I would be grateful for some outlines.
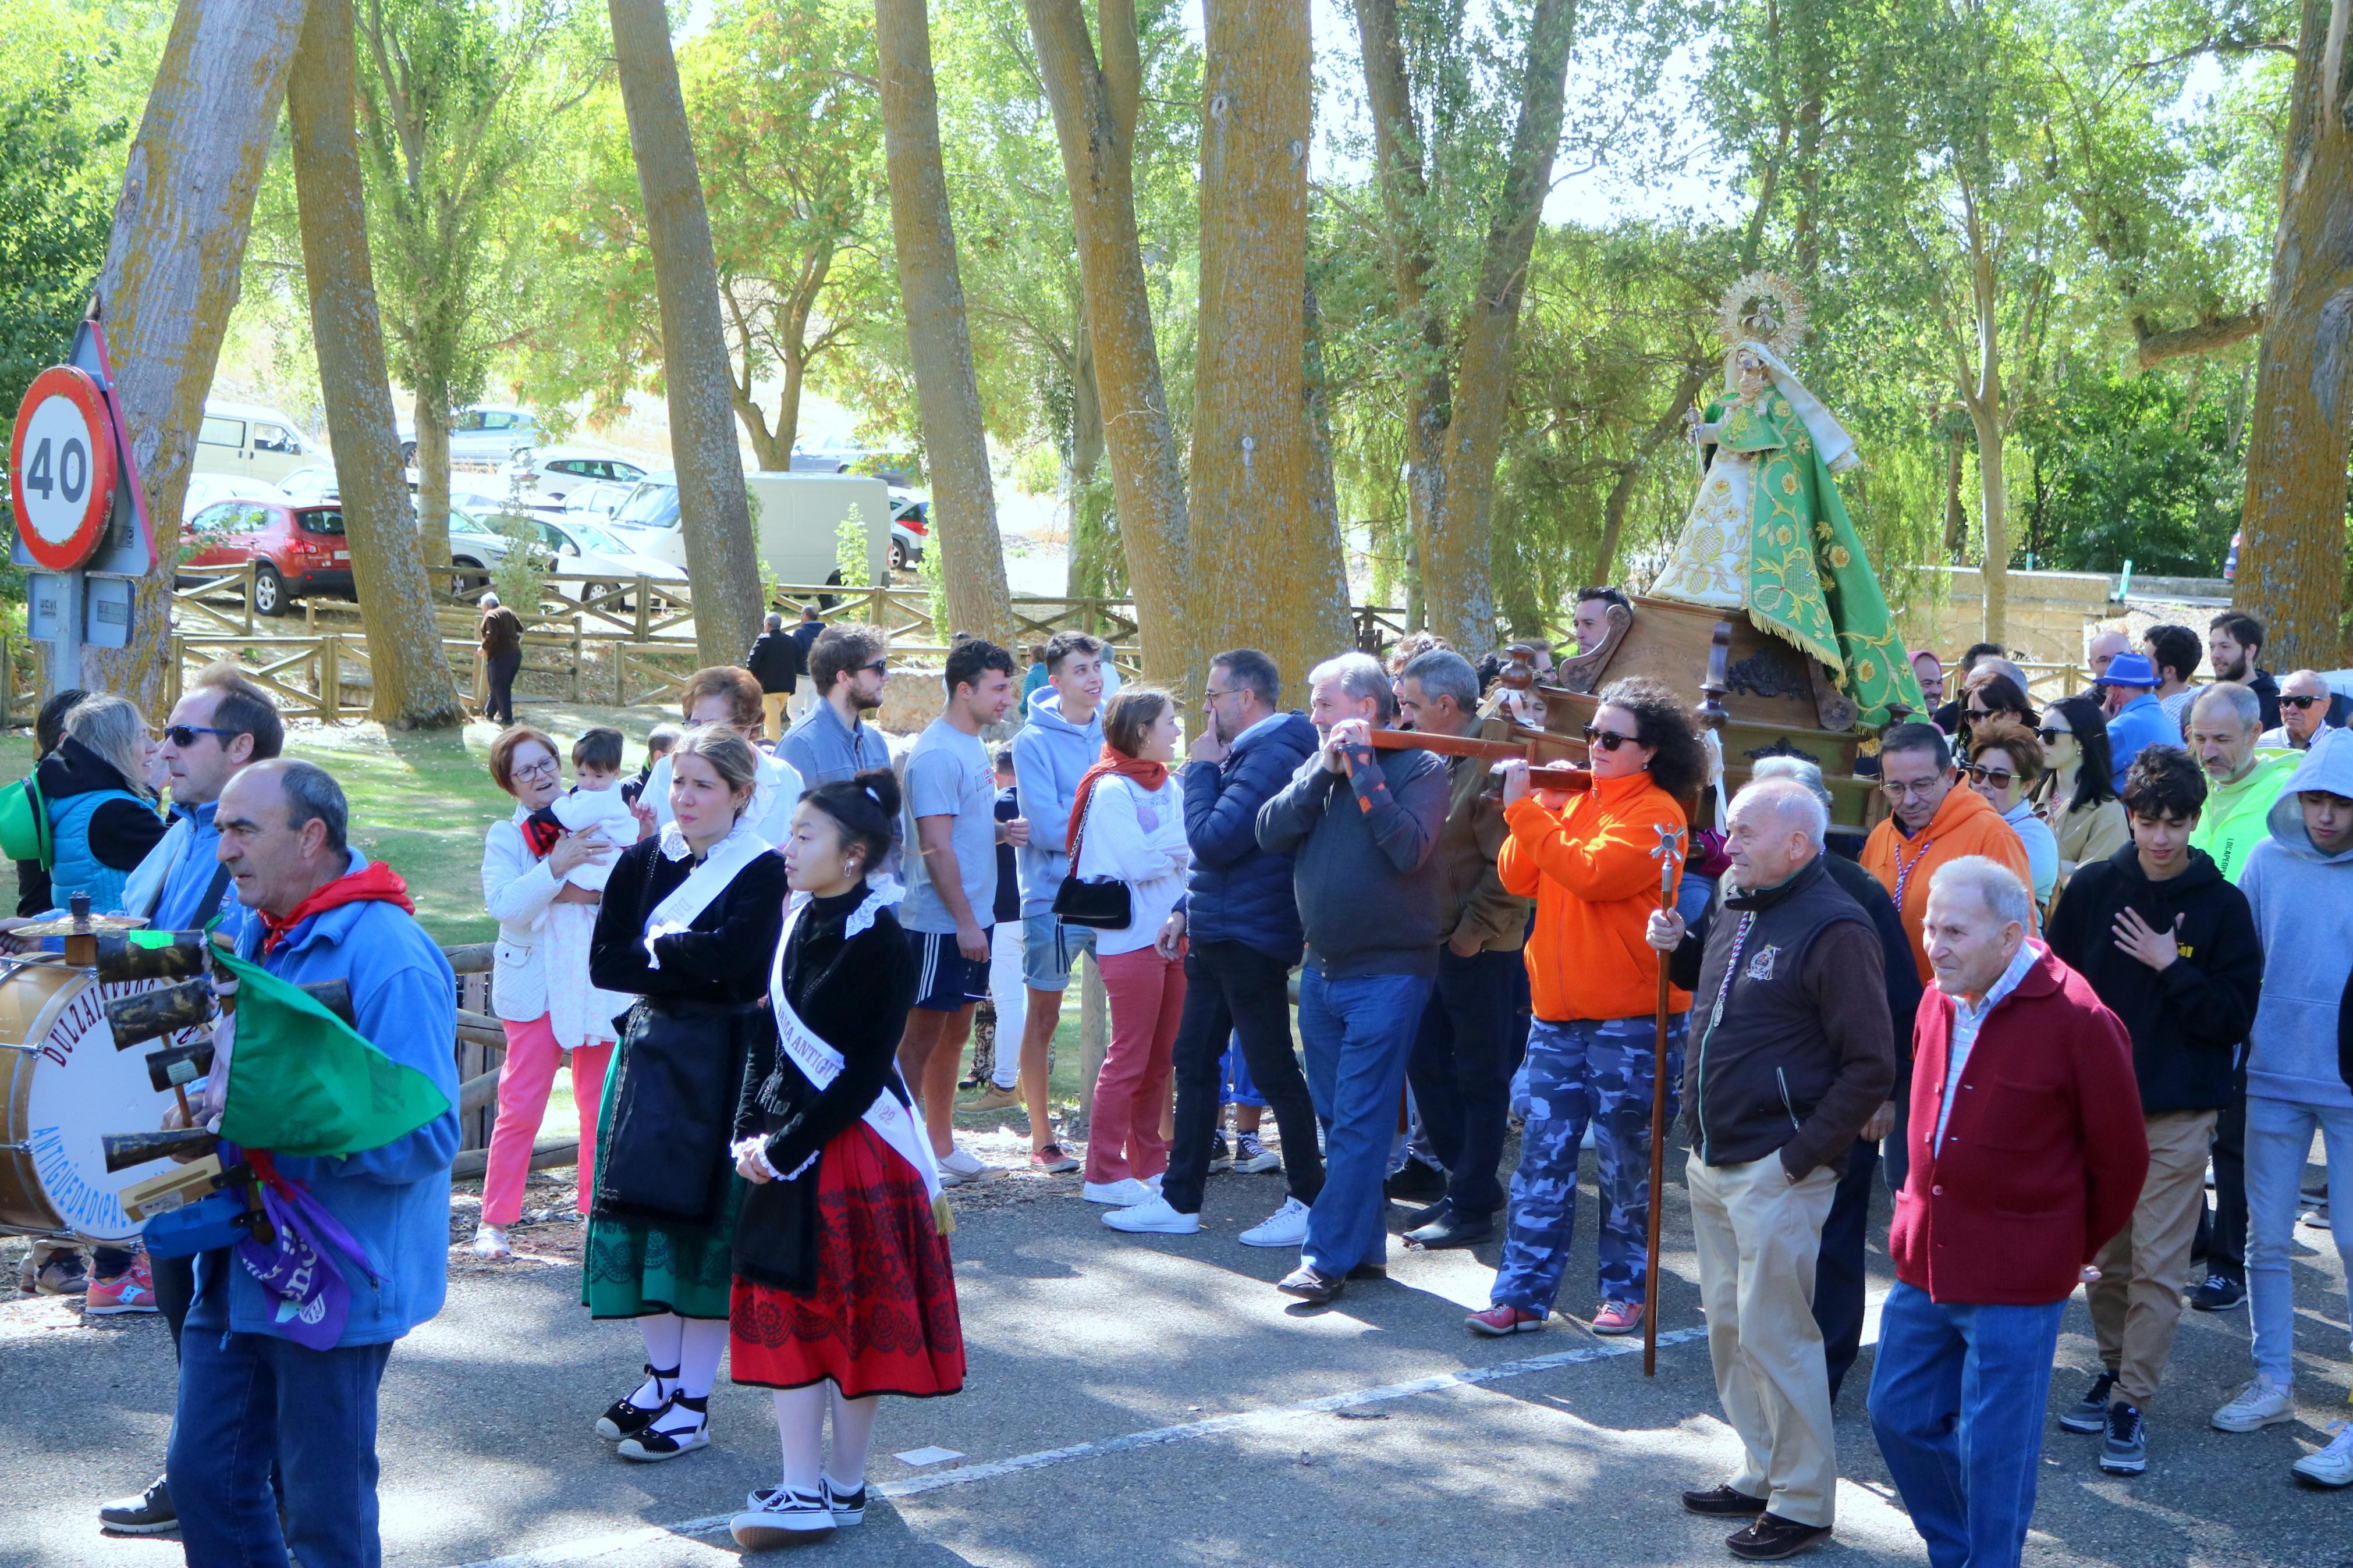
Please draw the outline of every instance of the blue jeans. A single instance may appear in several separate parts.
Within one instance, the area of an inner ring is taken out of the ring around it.
[[[166,1465],[189,1568],[252,1568],[290,1563],[289,1550],[303,1568],[376,1568],[382,1560],[378,1527],[376,1433],[378,1388],[391,1348],[390,1342],[313,1352],[271,1335],[204,1331],[191,1326],[183,1336],[177,1406]],[[274,1462],[281,1474],[286,1526],[282,1535],[269,1476]]]
[[[1899,1280],[1884,1301],[1868,1405],[1873,1432],[1895,1485],[1926,1548],[1931,1568],[2017,1568],[2034,1509],[2047,1398],[2065,1301],[2039,1306],[1937,1304],[1926,1293]]]
[[[1648,1016],[1617,1020],[1535,1021],[1513,1100],[1525,1119],[1520,1157],[1512,1183],[1505,1248],[1490,1296],[1493,1303],[1547,1313],[1557,1297],[1574,1231],[1580,1148],[1588,1121],[1595,1126],[1599,1200],[1599,1292],[1601,1300],[1637,1303],[1645,1301],[1651,1113],[1654,1077],[1655,1020]],[[1670,1125],[1675,1113],[1674,1080],[1686,1018],[1679,1014],[1669,1022]]]
[[[1384,1263],[1387,1254],[1383,1185],[1407,1061],[1433,983],[1425,976],[1368,976],[1327,980],[1312,963],[1302,970],[1298,1017],[1309,1085],[1319,1120],[1328,1131],[1324,1180],[1311,1210],[1301,1261],[1324,1276],[1345,1276],[1359,1265]]]

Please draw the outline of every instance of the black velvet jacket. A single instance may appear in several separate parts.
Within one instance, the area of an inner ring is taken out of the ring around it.
[[[765,1134],[766,1158],[777,1173],[792,1173],[859,1121],[881,1092],[907,1097],[895,1070],[895,1054],[916,989],[915,961],[890,909],[878,910],[870,928],[845,938],[846,922],[869,892],[863,881],[843,896],[812,900],[793,931],[785,955],[786,996],[807,1027],[844,1057],[843,1070],[820,1092],[781,1048],[772,1022],[754,1036],[733,1121],[736,1139]],[[796,1178],[753,1185],[739,1214],[734,1246],[735,1271],[748,1280],[803,1294],[814,1288],[818,1167],[812,1165]]]

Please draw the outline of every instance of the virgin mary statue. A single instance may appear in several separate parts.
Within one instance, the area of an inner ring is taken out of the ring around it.
[[[1658,598],[1746,612],[1753,625],[1822,662],[1868,729],[1884,725],[1894,704],[1920,713],[1926,706],[1863,547],[1841,501],[1833,476],[1859,464],[1853,440],[1782,360],[1802,336],[1806,310],[1795,287],[1768,273],[1740,279],[1725,297],[1722,323],[1728,346],[1725,387],[1690,429],[1698,452],[1699,485],[1675,550],[1651,591]]]

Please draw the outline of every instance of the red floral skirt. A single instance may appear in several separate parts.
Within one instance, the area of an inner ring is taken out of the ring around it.
[[[804,1387],[830,1378],[846,1398],[884,1394],[923,1397],[956,1393],[963,1384],[965,1362],[949,1248],[934,1224],[930,1198],[919,1175],[861,1120],[825,1145],[818,1165],[817,1289],[801,1296],[735,1278],[731,1301],[730,1370],[733,1382],[778,1388]]]

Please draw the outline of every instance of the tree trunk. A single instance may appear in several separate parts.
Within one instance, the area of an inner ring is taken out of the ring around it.
[[[735,664],[758,628],[765,596],[735,433],[731,392],[732,371],[722,318],[713,247],[663,0],[608,0],[616,61],[636,160],[659,302],[668,409],[688,570],[693,581],[697,652],[704,665]]]
[[[1102,5],[1105,64],[1099,67],[1078,0],[1025,0],[1029,23],[1055,123],[1070,192],[1121,536],[1137,613],[1145,673],[1155,680],[1174,681],[1182,676],[1188,512],[1157,352],[1133,200],[1131,140],[1135,110],[1134,63],[1136,48],[1133,6],[1110,0]]]
[[[239,274],[255,193],[269,150],[305,8],[302,0],[180,0],[127,165],[98,287],[125,435],[140,469],[158,557],[135,586],[132,637],[122,649],[84,648],[82,685],[122,695],[160,718],[167,677],[170,595],[176,569],[180,517],[198,427],[228,314],[239,293]]]
[[[1306,670],[1345,643],[1345,585],[1336,528],[1328,510],[1319,511],[1306,405],[1304,331],[1307,145],[1312,99],[1310,24],[1304,5],[1266,5],[1252,0],[1207,0],[1200,176],[1201,239],[1198,333],[1187,537],[1194,596],[1184,624],[1189,646],[1182,670],[1188,684],[1218,648],[1252,646],[1272,656],[1294,692],[1304,692]]]
[[[1621,537],[1625,515],[1637,487],[1648,473],[1656,450],[1684,429],[1683,417],[1715,367],[1709,363],[1687,365],[1668,408],[1638,439],[1635,450],[1622,467],[1605,501],[1603,530],[1592,579],[1596,584],[1609,584]]]
[[[2342,662],[2348,432],[2353,432],[2346,377],[2349,334],[2353,336],[2353,133],[2347,130],[2345,51],[2327,48],[2331,10],[2328,0],[2304,0],[2290,119],[2283,156],[2281,205],[2249,426],[2242,547],[2233,603],[2266,623],[2268,663],[2274,668],[2330,668]]]
[[[944,174],[926,0],[875,0],[876,37],[894,247],[907,329],[948,615],[953,627],[1001,644],[1011,639],[1013,624]]]
[[[1961,499],[1961,485],[1965,444],[1964,432],[1956,427],[1948,430],[1945,487],[1944,546],[1947,562],[1957,565],[1964,563],[1967,541],[1967,513]]]
[[[364,628],[373,695],[370,716],[391,729],[440,728],[462,723],[465,715],[445,655],[403,471],[376,308],[354,124],[356,67],[351,0],[311,0],[287,100],[313,339],[355,590]]]
[[[447,567],[451,562],[448,520],[451,484],[449,399],[444,384],[433,378],[421,378],[413,398],[412,417],[416,449],[414,462],[418,477],[416,497],[421,560],[428,568]],[[520,614],[528,614],[534,606],[515,606]]]

